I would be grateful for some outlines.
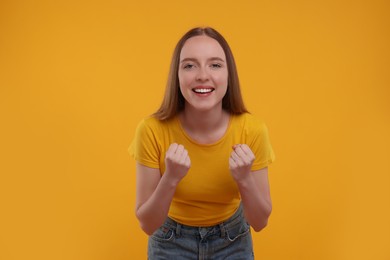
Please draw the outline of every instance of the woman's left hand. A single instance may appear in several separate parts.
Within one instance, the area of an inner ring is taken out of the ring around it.
[[[233,146],[233,150],[229,159],[229,165],[230,171],[232,175],[236,182],[242,182],[250,178],[250,174],[252,165],[255,159],[255,157],[248,145],[244,144],[238,144]]]

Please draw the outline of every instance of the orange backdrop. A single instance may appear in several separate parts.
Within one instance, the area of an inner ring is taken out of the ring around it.
[[[135,162],[126,154],[137,123],[156,109],[162,98],[172,51],[180,36],[194,26],[209,25],[219,30],[230,43],[236,58],[246,104],[252,113],[266,120],[277,159],[269,169],[274,209],[268,227],[262,232],[253,234],[257,259],[322,260],[390,259],[390,54],[390,5],[388,1],[335,1],[205,1],[93,1],[89,0],[49,1],[1,0],[0,5],[0,148],[0,259],[110,260],[145,259],[147,238],[140,229],[134,215],[135,185]]]

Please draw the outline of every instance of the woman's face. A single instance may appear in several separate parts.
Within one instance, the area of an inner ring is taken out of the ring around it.
[[[180,53],[180,61],[178,75],[180,86],[180,90],[186,101],[185,105],[200,111],[205,111],[222,107],[222,100],[226,93],[228,82],[228,72],[225,53],[220,45],[215,39],[203,35],[192,37],[186,41]]]

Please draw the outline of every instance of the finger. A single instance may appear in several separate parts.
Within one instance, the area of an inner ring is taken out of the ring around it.
[[[251,161],[249,162],[253,162],[255,160],[255,156],[254,154],[248,145],[245,144],[241,146],[241,148],[247,156],[247,158]]]
[[[185,160],[185,164],[189,169],[191,165],[191,162],[189,156],[187,156]]]
[[[240,158],[246,158],[247,156],[246,154],[241,147],[242,146],[238,146],[234,151]]]
[[[176,155],[181,156],[184,150],[185,150],[183,145],[178,145],[178,146],[175,153]]]
[[[240,166],[244,164],[242,160],[237,154],[235,151],[233,151],[230,158],[232,158],[232,160],[237,164],[235,165]]]
[[[172,143],[169,148],[170,150],[171,148],[171,151],[175,152],[177,149],[179,145],[176,143]]]
[[[235,151],[240,158],[246,163],[244,164],[249,164],[254,160],[254,156],[252,152],[248,146],[244,144],[239,147],[236,148]]]
[[[176,152],[178,145],[179,144],[173,143],[169,146],[169,147],[166,153],[166,155],[170,156],[174,154]]]
[[[233,151],[234,150],[242,146],[242,144],[236,144],[232,146]]]
[[[180,155],[178,156],[180,156],[179,161],[181,163],[185,163],[186,159],[188,156],[188,152],[187,150],[183,150],[182,154]]]
[[[245,153],[246,154],[254,157],[254,155],[252,151],[248,145],[244,144],[240,146],[242,147],[241,148]]]
[[[231,154],[230,158],[231,158],[235,161],[241,160],[240,159],[238,155],[234,150]]]
[[[229,165],[230,169],[236,168],[237,166],[236,162],[232,159],[234,158],[229,157]]]

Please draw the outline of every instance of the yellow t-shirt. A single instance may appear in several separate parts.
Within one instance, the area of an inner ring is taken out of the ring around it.
[[[165,171],[165,154],[171,143],[182,144],[188,152],[191,162],[191,166],[187,174],[178,185],[169,210],[168,216],[179,223],[192,226],[211,226],[222,222],[234,214],[240,203],[240,197],[238,188],[229,170],[229,158],[232,151],[232,146],[236,144],[246,144],[250,147],[256,158],[252,167],[252,171],[264,168],[274,160],[274,154],[270,142],[267,128],[264,122],[247,113],[239,115],[231,115],[228,127],[222,138],[213,144],[200,144],[195,141],[184,131],[178,118],[176,117],[167,121],[161,121],[153,117],[149,117],[140,122],[136,131],[135,138],[130,146],[129,151],[136,161],[148,167],[160,169],[162,175]]]

